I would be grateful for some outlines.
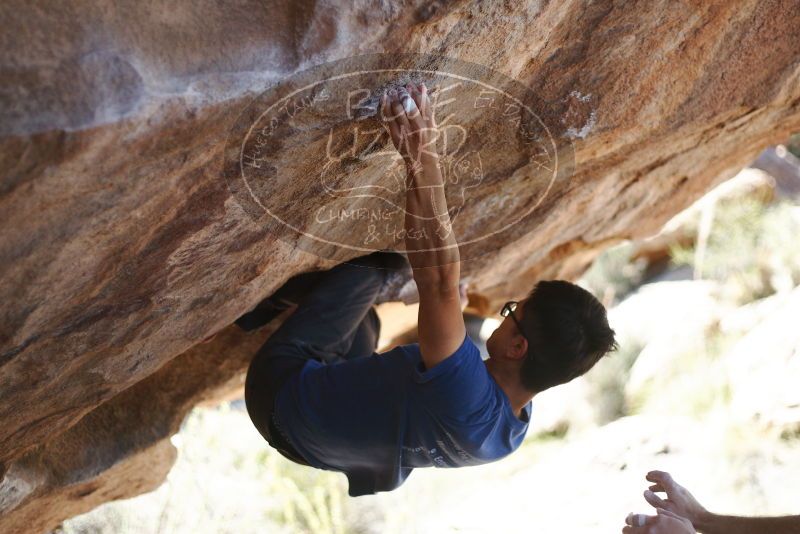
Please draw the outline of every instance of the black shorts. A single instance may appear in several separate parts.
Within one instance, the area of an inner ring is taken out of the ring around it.
[[[305,295],[297,304],[296,308],[264,343],[250,364],[245,383],[245,400],[248,412],[255,426],[265,439],[284,456],[297,463],[309,465],[276,426],[273,416],[275,398],[282,387],[312,359],[324,364],[330,364],[373,355],[377,347],[380,333],[380,320],[374,307],[377,295],[386,282],[388,273],[408,263],[403,256],[396,253],[379,251],[338,265],[316,277],[312,287],[304,288]],[[281,421],[289,427],[293,421]]]
[[[248,370],[245,385],[245,404],[250,417],[259,432],[274,449],[278,450],[285,458],[302,465],[309,465],[294,448],[275,424],[274,415],[274,406],[275,398],[280,389],[291,377],[300,372],[306,361],[294,357],[260,358],[256,357],[252,362]]]

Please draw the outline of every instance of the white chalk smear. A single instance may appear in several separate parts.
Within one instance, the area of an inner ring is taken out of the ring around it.
[[[637,514],[629,513],[626,519],[626,524],[633,526],[641,527],[646,525],[647,516],[643,514]]]
[[[591,93],[586,95],[582,95],[579,91],[574,90],[570,92],[569,96],[574,98],[582,102],[588,102],[591,97]]]
[[[594,109],[590,114],[590,115],[586,123],[579,129],[572,127],[568,128],[563,135],[571,139],[579,138],[584,139],[590,132],[596,123],[596,112]]]

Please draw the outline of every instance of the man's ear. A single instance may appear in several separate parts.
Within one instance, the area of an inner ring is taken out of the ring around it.
[[[508,357],[509,359],[518,361],[524,359],[527,355],[528,343],[526,338],[520,334],[516,334],[512,339],[512,342],[509,348],[508,353]]]

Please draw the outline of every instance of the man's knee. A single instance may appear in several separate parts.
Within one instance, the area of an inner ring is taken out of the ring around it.
[[[381,322],[376,310],[374,306],[370,309],[369,316],[372,323],[372,329],[374,337],[374,346],[373,350],[377,350],[377,348],[379,341],[381,329]]]

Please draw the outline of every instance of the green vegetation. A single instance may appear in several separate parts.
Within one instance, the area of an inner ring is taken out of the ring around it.
[[[789,151],[796,157],[800,158],[800,133],[792,135],[786,145]]]
[[[695,244],[670,247],[670,268],[688,266],[703,279],[720,283],[720,300],[733,305],[742,305],[800,285],[800,207],[784,200],[770,202],[769,195],[753,195],[749,197],[717,202],[713,214],[713,221],[702,254],[698,254]],[[625,393],[630,371],[644,347],[622,345],[619,353],[601,361],[585,378],[589,387],[589,401],[596,408],[595,420],[602,424],[626,415],[649,412],[680,414],[698,417],[727,405],[732,395],[720,359],[744,332],[723,333],[712,326],[696,344],[682,353],[669,356],[658,376],[638,385],[636,390]],[[630,261],[635,246],[629,241],[603,252],[583,277],[582,284],[601,299],[610,294],[620,298],[635,290],[642,281],[646,268],[643,262]],[[688,234],[697,234],[700,221],[700,213],[684,226]]]
[[[178,449],[178,459],[164,484],[155,491],[135,498],[107,503],[89,513],[66,521],[57,532],[65,534],[135,533],[182,534],[258,533],[263,532],[276,533],[346,534],[359,532],[348,526],[349,503],[346,480],[343,474],[317,470],[290,462],[269,446],[257,432],[245,412],[233,409],[228,403],[214,409],[196,408],[188,415],[173,443]]]
[[[284,499],[281,506],[270,515],[277,524],[282,524],[293,532],[309,532],[317,534],[343,534],[347,531],[344,519],[344,502],[347,497],[347,489],[342,476],[334,473],[312,469],[278,459],[275,455],[271,455],[263,467],[274,475],[268,492],[273,495],[281,495]]]
[[[624,241],[619,244],[608,249],[599,255],[592,265],[582,277],[582,285],[599,299],[606,304],[612,304],[618,302],[635,289],[642,283],[647,265],[643,258],[636,261],[631,261],[631,255],[634,247],[630,241]]]
[[[800,283],[800,246],[797,239],[800,234],[800,208],[785,201],[764,205],[759,199],[747,198],[736,202],[720,203],[715,210],[713,226],[709,236],[702,264],[698,266],[695,247],[672,247],[671,254],[673,262],[678,265],[685,264],[698,271],[702,278],[721,282],[732,300],[741,304],[770,295],[780,290],[788,290]]]
[[[730,384],[721,358],[741,335],[725,335],[713,326],[693,349],[674,355],[660,373],[640,386],[629,394],[627,399],[630,414],[655,413],[673,416],[684,415],[701,419],[707,414],[727,406],[731,398]]]
[[[631,413],[625,394],[625,386],[629,377],[631,368],[644,347],[643,345],[636,343],[629,343],[620,347],[618,351],[610,354],[597,363],[586,376],[586,380],[589,385],[588,397],[590,402],[595,408],[595,422],[601,425],[615,420]]]

